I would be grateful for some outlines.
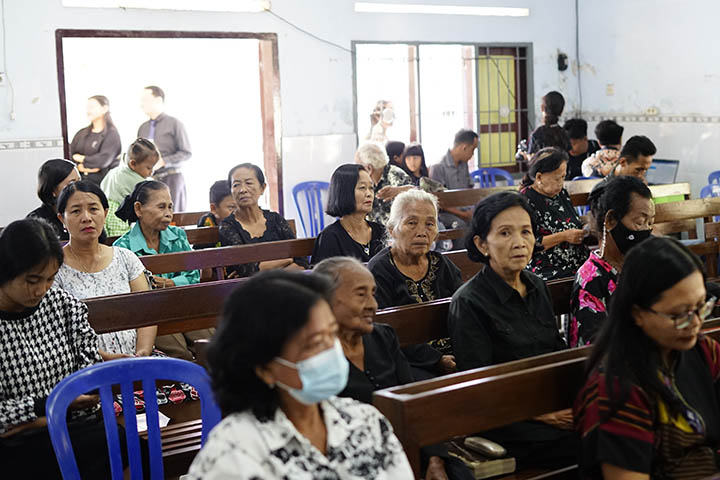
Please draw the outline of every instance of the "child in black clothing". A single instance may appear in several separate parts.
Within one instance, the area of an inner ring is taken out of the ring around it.
[[[223,219],[232,214],[235,208],[235,202],[231,194],[229,185],[227,180],[219,180],[212,185],[209,192],[210,212],[202,216],[197,223],[197,227],[209,227],[218,226]]]

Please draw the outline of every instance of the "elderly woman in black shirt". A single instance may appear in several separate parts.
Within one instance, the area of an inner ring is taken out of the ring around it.
[[[466,244],[470,259],[485,264],[483,269],[456,291],[451,302],[448,320],[450,334],[459,371],[502,363],[561,350],[567,348],[558,331],[548,290],[542,279],[525,269],[535,246],[535,226],[530,207],[524,197],[514,192],[502,192],[487,197],[476,206]],[[483,435],[505,446],[520,464],[528,466],[560,466],[574,463],[577,441],[572,432],[572,417],[569,410],[541,416],[532,421],[521,422],[488,432]]]
[[[219,238],[222,246],[228,246],[249,244],[292,239],[296,238],[287,221],[280,214],[260,208],[258,201],[264,192],[266,187],[265,178],[261,169],[255,165],[248,163],[236,165],[231,169],[228,176],[228,181],[232,195],[236,203],[236,208],[233,214],[224,219],[219,226]],[[288,258],[283,259],[259,262],[228,267],[228,271],[232,276],[247,277],[261,270],[280,269],[303,270],[309,267],[306,258]]]
[[[357,259],[350,257],[332,257],[321,262],[314,268],[314,274],[323,275],[332,279],[331,308],[338,323],[338,336],[350,366],[347,385],[339,395],[356,399],[365,403],[372,404],[372,392],[379,389],[410,383],[414,380],[411,367],[401,350],[398,338],[393,328],[385,324],[374,323],[374,318],[378,305],[373,295],[376,287],[372,274]],[[426,479],[469,479],[473,478],[469,471],[458,461],[450,459],[446,448],[442,445],[435,445],[422,450],[428,458]]]

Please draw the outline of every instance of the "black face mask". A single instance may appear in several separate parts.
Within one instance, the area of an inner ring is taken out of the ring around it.
[[[651,236],[651,230],[632,230],[626,227],[622,222],[618,222],[615,228],[610,231],[611,234],[619,250],[623,255],[627,254],[630,249],[645,240]]]

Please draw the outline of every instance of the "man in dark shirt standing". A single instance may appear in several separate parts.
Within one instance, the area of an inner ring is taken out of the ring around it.
[[[183,162],[189,160],[192,154],[188,137],[184,126],[179,120],[164,113],[164,103],[165,95],[162,89],[156,86],[148,86],[143,91],[141,98],[141,109],[150,119],[141,125],[138,130],[138,136],[147,138],[153,141],[161,154],[161,158],[157,164],[153,177],[157,180],[167,184],[170,190],[174,206],[174,211],[179,212],[185,211],[187,200],[185,182],[181,167]]]

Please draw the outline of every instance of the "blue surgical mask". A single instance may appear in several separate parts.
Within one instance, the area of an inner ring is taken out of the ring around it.
[[[279,357],[274,358],[277,362],[297,370],[302,384],[302,389],[292,388],[278,381],[277,385],[285,390],[301,403],[309,405],[317,403],[341,392],[347,384],[349,372],[349,365],[342,349],[340,341],[336,338],[333,347],[297,363],[293,363]]]

